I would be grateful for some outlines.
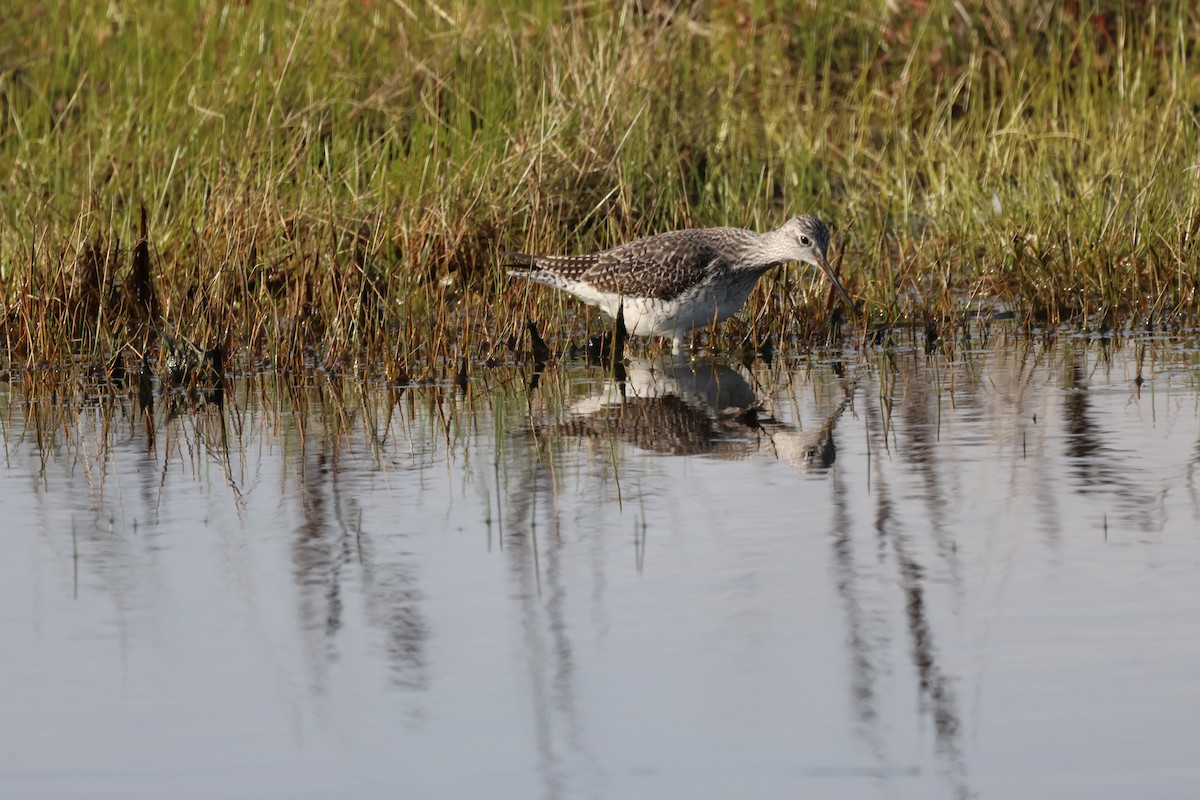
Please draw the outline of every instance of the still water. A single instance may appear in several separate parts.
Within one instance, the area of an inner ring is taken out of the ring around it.
[[[1059,336],[962,340],[931,355],[902,343],[745,366],[723,361],[631,361],[623,386],[578,363],[551,367],[531,392],[529,369],[477,367],[465,394],[452,386],[392,387],[313,374],[299,379],[249,373],[231,378],[219,405],[159,394],[145,411],[134,392],[78,388],[56,397],[18,381],[0,386],[5,461],[0,469],[1,798],[957,798],[1184,798],[1200,792],[1200,350],[1194,338]]]

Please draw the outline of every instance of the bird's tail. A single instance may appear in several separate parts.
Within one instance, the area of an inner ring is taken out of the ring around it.
[[[504,252],[503,257],[503,265],[510,277],[523,278],[536,280],[541,270],[537,263],[537,256],[518,252]]]
[[[503,254],[504,266],[508,268],[519,267],[523,267],[529,269],[537,269],[536,256],[518,252],[509,251]]]

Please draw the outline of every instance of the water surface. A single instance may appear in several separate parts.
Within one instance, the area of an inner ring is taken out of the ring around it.
[[[0,627],[5,726],[0,727],[0,796],[19,798],[379,798],[940,797],[1169,798],[1191,796],[1200,782],[1200,426],[1196,340],[1177,337],[1104,338],[1061,335],[957,342],[932,354],[900,344],[743,366],[725,361],[631,361],[623,384],[577,363],[551,367],[530,392],[528,368],[476,369],[465,394],[450,386],[400,387],[320,376],[237,375],[216,404],[161,393],[144,409],[135,392],[89,387],[51,397],[27,380],[0,385],[5,460],[0,473]]]

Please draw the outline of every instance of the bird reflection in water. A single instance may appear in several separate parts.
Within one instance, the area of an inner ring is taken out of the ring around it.
[[[837,457],[833,429],[850,400],[849,393],[816,429],[804,430],[764,413],[757,395],[743,375],[724,362],[669,357],[658,360],[631,359],[625,366],[623,379],[610,380],[570,407],[568,418],[536,428],[539,435],[565,436],[624,442],[644,451],[681,456],[702,455],[727,459],[742,459],[759,453],[771,455],[805,472],[829,470]]]
[[[556,502],[556,445],[575,439],[597,442],[602,446],[628,445],[649,453],[737,460],[760,454],[778,458],[806,472],[828,471],[836,458],[833,431],[850,398],[849,392],[816,429],[804,430],[765,414],[759,397],[744,375],[722,362],[668,357],[653,361],[632,358],[595,390],[531,428],[535,457],[521,462],[522,476],[514,481],[503,514],[505,531],[501,539],[521,613],[540,777],[545,797],[570,796],[600,780],[599,763],[578,704],[576,632],[567,623],[567,608],[574,586],[564,578],[564,560],[585,557],[594,563],[591,595],[599,630],[605,629],[605,536],[580,537],[576,520],[564,519]]]

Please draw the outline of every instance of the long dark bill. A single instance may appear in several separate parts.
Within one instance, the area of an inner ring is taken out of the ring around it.
[[[846,306],[854,317],[858,317],[858,311],[851,297],[838,278],[828,261],[823,257],[819,256],[819,266],[841,297]]]

